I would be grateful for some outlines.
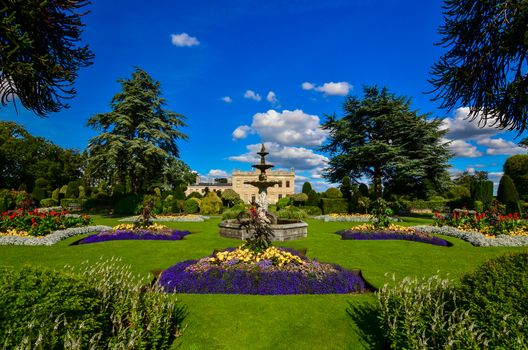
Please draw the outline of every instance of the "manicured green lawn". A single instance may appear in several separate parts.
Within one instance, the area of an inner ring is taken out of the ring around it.
[[[346,349],[379,348],[379,335],[369,319],[368,306],[376,301],[374,295],[304,295],[282,296],[220,295],[182,295],[177,296],[188,308],[189,313],[185,321],[186,327],[178,344],[183,349]],[[308,238],[279,245],[296,248],[306,248],[308,257],[339,264],[345,267],[361,269],[366,280],[376,287],[380,287],[391,279],[386,274],[395,274],[398,279],[408,276],[428,276],[438,273],[447,274],[456,279],[489,258],[511,251],[521,251],[527,248],[478,248],[456,238],[444,237],[455,245],[448,248],[413,242],[401,241],[342,241],[335,231],[350,227],[351,223],[326,223],[308,219],[309,227]],[[77,265],[84,261],[102,258],[119,257],[139,274],[145,276],[150,272],[164,269],[182,260],[199,258],[212,253],[213,249],[240,245],[240,241],[219,237],[217,226],[221,219],[214,218],[202,223],[170,223],[169,226],[193,232],[182,241],[117,241],[84,245],[69,245],[82,237],[73,237],[49,247],[0,246],[0,265],[21,266],[25,264],[48,266],[60,269],[67,265]],[[423,224],[431,220],[420,218],[406,218],[404,224],[408,225]],[[96,224],[116,225],[117,219],[96,217]]]

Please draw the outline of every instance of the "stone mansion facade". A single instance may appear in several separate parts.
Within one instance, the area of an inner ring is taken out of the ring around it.
[[[233,190],[238,193],[242,200],[247,204],[255,202],[258,196],[258,190],[256,187],[246,184],[247,181],[258,181],[258,170],[250,171],[233,170],[231,178],[228,179],[228,183],[202,182],[197,178],[197,184],[189,185],[185,193],[187,195],[194,192],[204,193],[206,186],[211,191],[223,191],[228,188]],[[268,181],[277,181],[280,183],[268,189],[268,203],[275,204],[278,200],[294,193],[295,183],[295,173],[292,168],[291,170],[268,170],[266,173]]]

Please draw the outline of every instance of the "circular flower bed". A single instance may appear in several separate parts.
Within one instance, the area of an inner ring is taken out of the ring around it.
[[[321,263],[315,260],[308,259],[295,251],[282,248],[270,247],[260,252],[256,252],[243,246],[235,249],[224,250],[199,260],[190,260],[178,263],[162,272],[159,283],[167,292],[209,294],[215,293],[222,294],[250,294],[271,295],[294,294],[325,294],[336,293],[341,294],[363,292],[367,290],[366,284],[359,271],[350,271],[334,264]]]
[[[114,240],[180,240],[191,232],[187,231],[182,231],[170,229],[163,225],[155,224],[141,228],[136,228],[131,224],[122,224],[116,226],[110,230],[105,230],[93,235],[87,237],[78,242],[78,244],[96,243]]]
[[[447,241],[424,232],[412,228],[391,224],[386,229],[376,229],[371,223],[354,227],[350,229],[337,232],[343,240],[406,240],[431,244],[441,246],[451,246],[452,244]]]

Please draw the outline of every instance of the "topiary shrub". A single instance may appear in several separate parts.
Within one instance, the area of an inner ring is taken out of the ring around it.
[[[512,180],[508,175],[503,175],[500,180],[497,195],[497,200],[506,205],[506,213],[515,213],[515,212],[519,213],[520,211],[519,195]]]
[[[53,189],[51,196],[51,198],[57,201],[57,203],[60,199],[60,189],[58,188],[54,190]]]
[[[328,188],[324,193],[325,197],[328,198],[334,199],[338,198],[342,198],[343,196],[342,192],[339,189],[330,187],[332,188]]]
[[[493,182],[488,180],[476,180],[471,182],[470,189],[471,197],[473,201],[479,201],[485,204],[490,203],[493,198]]]
[[[0,191],[0,212],[3,212],[14,209],[16,206],[16,191],[6,190],[8,189],[3,189],[1,190]]]
[[[40,187],[34,187],[32,193],[31,192],[31,196],[37,203],[39,202],[43,199],[46,198],[46,191],[44,188]]]
[[[316,190],[311,190],[308,194],[308,198],[305,204],[307,206],[319,206],[320,202],[320,194],[315,191]]]
[[[210,191],[201,201],[200,206],[200,213],[206,215],[211,215],[218,214],[222,213],[223,205],[222,201],[214,191]]]
[[[65,196],[65,198],[78,198],[79,194],[79,187],[80,185],[78,181],[70,181],[67,186]]]
[[[322,198],[321,201],[323,214],[338,213],[347,213],[348,211],[348,204],[346,200],[341,198]]]
[[[308,199],[308,195],[304,193],[297,193],[290,196],[292,203],[295,206],[301,206],[305,205],[305,204]]]
[[[200,210],[200,199],[192,197],[186,200],[185,199],[184,208],[184,212],[187,214],[194,214],[199,212]]]
[[[40,201],[40,206],[43,207],[53,207],[58,205],[58,203],[55,199],[51,198],[46,198],[41,200]]]

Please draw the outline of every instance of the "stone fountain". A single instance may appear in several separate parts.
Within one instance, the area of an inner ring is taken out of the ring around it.
[[[269,181],[265,171],[274,167],[274,165],[266,164],[265,157],[270,153],[266,152],[264,144],[262,144],[261,151],[256,153],[260,156],[260,162],[251,166],[261,171],[257,181],[248,181],[243,183],[257,187],[258,191],[258,198],[256,203],[258,210],[262,210],[270,220],[274,235],[273,241],[284,241],[298,239],[306,237],[308,224],[300,220],[280,219],[268,211],[267,189],[280,183],[277,181]],[[239,220],[225,220],[219,224],[221,236],[225,237],[242,239],[243,240],[249,237],[252,233],[245,230],[240,224]]]

